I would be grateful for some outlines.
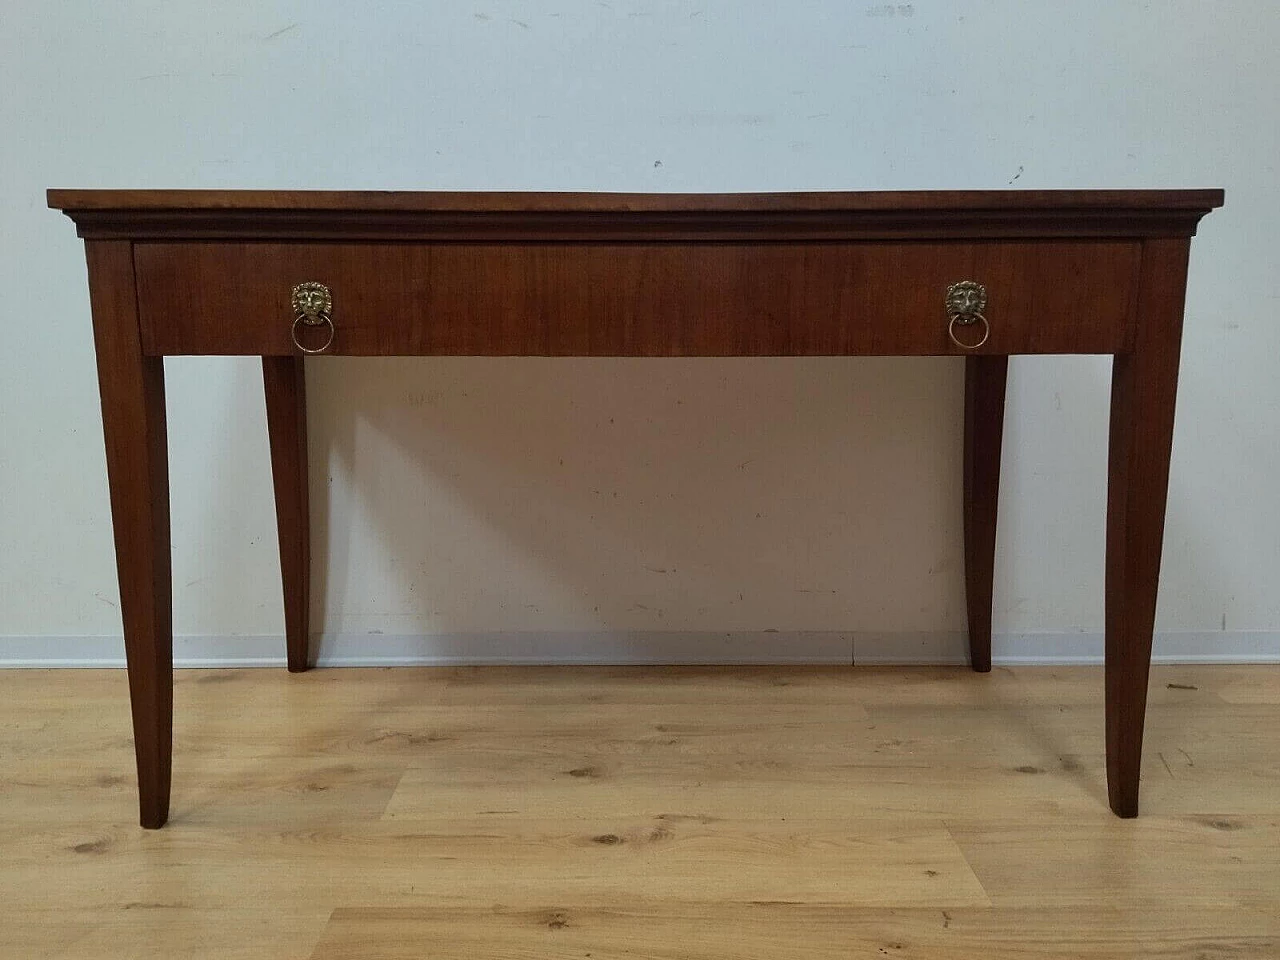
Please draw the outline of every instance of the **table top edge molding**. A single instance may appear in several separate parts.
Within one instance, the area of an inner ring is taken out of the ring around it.
[[[617,240],[772,240],[941,239],[1192,236],[1201,217],[1222,203],[1222,190],[978,191],[846,192],[752,194],[689,194],[378,192],[191,190],[52,190],[47,191],[49,206],[66,212],[86,239],[312,239],[600,241]]]

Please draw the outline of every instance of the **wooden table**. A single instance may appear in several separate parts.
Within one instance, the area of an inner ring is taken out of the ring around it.
[[[169,512],[163,357],[171,355],[258,355],[262,357],[283,580],[289,670],[308,668],[309,546],[303,354],[311,351],[343,355],[688,356],[952,355],[965,357],[964,540],[970,647],[974,670],[990,670],[992,580],[1006,373],[1009,354],[1113,354],[1106,561],[1106,747],[1110,807],[1123,818],[1137,815],[1142,738],[1162,538],[1190,239],[1200,218],[1223,201],[1222,191],[1038,191],[683,195],[218,191],[51,191],[48,204],[70,215],[86,245],[143,826],[163,826],[169,809],[172,718],[172,641]]]

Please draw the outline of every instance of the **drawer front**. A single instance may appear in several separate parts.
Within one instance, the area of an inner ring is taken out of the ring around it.
[[[206,241],[134,245],[143,349],[150,354],[296,354],[291,334],[293,285],[316,280],[331,289],[333,336],[328,353],[354,355],[725,356],[924,355],[966,354],[949,336],[945,292],[955,281],[974,280],[986,287],[989,336],[979,353],[1111,353],[1125,348],[1134,314],[1140,249],[1138,242],[1046,241],[921,243],[841,242],[740,243],[273,243]],[[305,346],[322,345],[327,329],[302,327]],[[969,343],[981,335],[980,324],[959,331]]]

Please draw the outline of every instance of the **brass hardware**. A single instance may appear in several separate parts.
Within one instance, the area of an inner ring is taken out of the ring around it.
[[[974,281],[967,280],[950,285],[947,290],[945,300],[945,308],[949,319],[948,334],[953,343],[965,350],[974,350],[986,343],[990,333],[990,326],[984,314],[987,303],[986,287]],[[957,337],[955,328],[972,325],[976,323],[982,324],[982,335],[975,343],[966,343]]]
[[[947,315],[962,324],[973,323],[985,310],[987,303],[986,287],[979,283],[965,280],[951,285],[947,288],[945,304]]]
[[[331,317],[332,307],[332,295],[327,285],[314,281],[307,281],[292,287],[291,301],[295,316],[291,330],[292,339],[298,350],[307,354],[323,353],[332,345],[336,331]],[[327,324],[329,328],[328,337],[324,344],[316,349],[303,346],[298,337],[298,325],[318,326]]]
[[[990,335],[990,326],[985,317],[981,313],[973,315],[971,320],[961,321],[960,316],[954,316],[950,319],[948,334],[953,343],[965,350],[974,350],[984,345]],[[976,322],[980,322],[982,326],[982,335],[975,343],[965,343],[958,338],[955,331],[957,326],[969,326]]]
[[[313,325],[318,325],[327,321],[332,310],[332,296],[328,287],[320,282],[308,281],[293,286],[291,300],[297,320]]]

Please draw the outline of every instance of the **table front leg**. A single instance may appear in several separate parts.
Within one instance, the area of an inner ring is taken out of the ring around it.
[[[282,577],[288,671],[295,672],[307,671],[309,662],[310,544],[304,363],[301,357],[264,357],[262,362]]]
[[[125,241],[92,241],[86,245],[112,516],[131,703],[142,827],[159,828],[169,816],[172,730],[172,619],[170,521],[163,360],[142,355],[137,316],[131,243]]]
[[[1109,798],[1112,810],[1121,817],[1136,817],[1138,808],[1142,745],[1165,512],[1175,404],[1189,239],[1151,240],[1144,244],[1136,334],[1133,350],[1115,356],[1112,381],[1107,520],[1105,605],[1106,651],[1106,737]]]
[[[991,355],[966,357],[964,449],[964,543],[966,594],[971,666],[977,672],[990,672],[993,586],[997,512],[1008,356]]]

